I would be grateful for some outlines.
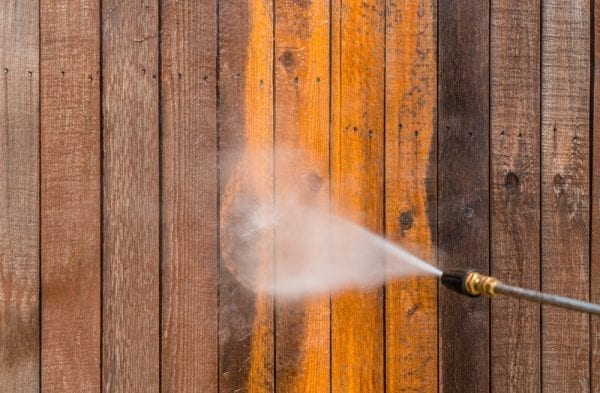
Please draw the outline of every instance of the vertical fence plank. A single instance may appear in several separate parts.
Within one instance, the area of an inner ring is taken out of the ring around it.
[[[275,208],[287,210],[299,204],[301,208],[316,208],[326,213],[329,203],[329,3],[325,0],[306,2],[284,0],[276,1],[275,17],[276,101],[275,156]],[[282,300],[277,302],[276,323],[276,360],[277,390],[288,392],[330,392],[330,312],[328,295],[303,300]],[[275,232],[275,272],[279,259],[302,254],[294,251],[285,233],[280,236]],[[287,205],[291,197],[294,201],[293,206]]]
[[[14,392],[37,392],[39,388],[39,208],[39,60],[38,0],[19,1],[11,0],[0,4],[0,116],[0,308],[0,384],[3,390]]]
[[[548,292],[588,300],[589,292],[589,162],[590,10],[588,1],[576,0],[565,2],[554,0],[544,0],[542,10],[542,246],[542,289]],[[542,388],[546,391],[589,391],[589,317],[584,314],[542,307]]]
[[[590,241],[591,247],[591,283],[591,302],[600,303],[600,0],[593,0],[593,19],[594,23],[593,30],[594,34],[593,61],[594,68],[593,73],[593,105],[592,109],[593,113],[592,148],[592,183],[591,204],[592,224]],[[600,318],[591,317],[590,335],[591,365],[591,392],[600,392],[600,367],[594,366],[600,364]]]
[[[359,2],[335,0],[332,7],[332,79],[331,180],[332,204],[334,212],[376,233],[383,233],[384,119],[384,81],[385,1],[371,0]],[[332,297],[332,365],[332,392],[360,391],[382,391],[384,387],[384,300],[382,287],[366,289],[354,289]],[[384,275],[384,259],[381,255],[382,280]]]
[[[103,72],[104,193],[103,336],[103,387],[105,391],[136,391],[159,392],[159,208],[159,172],[158,41],[158,3],[154,0],[127,2],[110,0],[103,2],[103,28],[102,50]]]
[[[489,186],[488,182],[489,148],[489,7],[488,2],[459,1],[439,3],[439,74],[438,196],[438,240],[441,253],[440,259],[442,268],[475,268],[484,272],[488,271]],[[440,379],[444,392],[488,392],[489,370],[489,310],[488,303],[480,299],[472,300],[450,292],[445,288],[440,289]]]
[[[540,54],[540,0],[500,0],[492,3],[491,16],[491,175],[491,273],[503,281],[528,288],[539,289],[540,281]],[[514,299],[500,298],[491,303],[491,386],[493,391],[519,391],[538,392],[540,388],[540,307],[533,303]]]
[[[433,0],[410,1],[392,0],[387,4],[386,49],[386,111],[385,176],[386,232],[387,238],[399,243],[426,260],[434,262],[435,254],[434,245],[436,233],[436,63],[436,20],[437,2]],[[404,279],[398,282],[391,277],[386,288],[386,386],[389,391],[405,391],[436,392],[438,380],[437,337],[437,280],[429,278]]]
[[[267,285],[273,278],[273,244],[272,231],[262,231],[257,227],[248,228],[257,235],[245,244],[239,236],[245,225],[253,223],[252,218],[265,219],[272,212],[273,198],[273,9],[271,0],[237,0],[220,2],[219,29],[219,71],[220,205],[220,251],[219,348],[220,390],[228,392],[234,391],[265,392],[274,391],[274,309],[272,297],[268,293],[254,292],[245,280],[252,277],[252,284]]]
[[[218,375],[217,301],[218,274],[217,253],[218,247],[217,200],[216,69],[217,20],[216,1],[186,2],[163,0],[161,7],[162,123],[162,234],[162,295],[162,392],[198,391],[213,392],[217,390]]]
[[[98,2],[65,0],[58,2],[43,0],[41,4],[41,167],[42,302],[42,390],[48,392],[79,391],[100,392],[100,337],[101,271],[100,250],[101,244],[100,121],[100,60],[99,11]]]

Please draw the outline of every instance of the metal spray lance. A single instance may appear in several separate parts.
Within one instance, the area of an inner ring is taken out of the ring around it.
[[[484,275],[474,270],[458,270],[442,272],[441,283],[448,288],[458,293],[472,297],[477,297],[483,295],[492,299],[498,295],[504,295],[536,302],[572,310],[579,311],[596,315],[600,315],[600,305],[567,297],[559,296],[513,286],[505,284],[493,277]]]

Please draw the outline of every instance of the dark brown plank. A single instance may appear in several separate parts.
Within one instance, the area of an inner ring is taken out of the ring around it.
[[[489,11],[487,2],[461,0],[439,3],[438,132],[438,237],[440,252],[440,265],[444,268],[475,268],[483,272],[488,272],[489,186],[488,182],[489,144]],[[486,392],[489,388],[489,304],[482,299],[468,299],[440,287],[440,383],[444,392]]]
[[[234,0],[221,2],[219,8],[219,65],[220,211],[219,330],[219,389],[226,392],[246,391],[251,392],[268,392],[274,390],[274,308],[272,296],[267,293],[254,291],[255,285],[264,286],[273,280],[273,230],[255,231],[257,227],[249,227],[255,218],[269,220],[273,205],[273,10],[271,1]],[[250,229],[251,240],[241,237],[245,228]]]
[[[384,230],[383,216],[384,212],[383,186],[384,168],[384,84],[385,2],[380,0],[369,0],[360,2],[336,0],[332,3],[332,66],[331,81],[332,85],[331,174],[332,212],[381,235]],[[382,287],[369,288],[355,288],[332,297],[331,353],[332,359],[332,392],[371,391],[376,392],[384,390],[384,299]],[[384,254],[380,260],[382,283],[384,276]],[[334,243],[333,248],[344,246]]]
[[[329,3],[324,0],[305,2],[283,0],[275,2],[275,54],[276,58],[275,79],[276,124],[275,133],[275,204],[278,211],[285,211],[289,220],[286,225],[298,225],[292,209],[299,206],[303,209],[317,209],[325,213],[329,205]],[[277,392],[330,392],[330,309],[328,296],[317,296],[301,300],[281,300],[277,302],[276,331],[276,358]],[[289,233],[294,233],[294,227],[280,236],[275,232],[275,272],[282,262],[300,264],[307,263],[299,258],[304,253],[296,247],[304,247],[302,242],[291,241]],[[322,244],[328,245],[328,239],[324,236]]]
[[[590,300],[595,303],[600,303],[600,1],[594,0],[593,5],[594,36],[593,61],[595,66],[593,70],[593,89],[592,94],[593,110],[592,151],[592,182],[591,205],[592,222],[590,242],[591,246],[591,281]],[[600,364],[600,318],[591,317],[590,333],[591,367],[591,392],[600,392],[600,367],[594,365]]]
[[[589,204],[590,192],[589,177],[590,41],[590,10],[588,1],[576,0],[565,2],[554,0],[544,0],[542,10],[542,212],[542,290],[579,299],[589,299]],[[589,391],[589,315],[544,307],[542,311],[542,390],[547,391]]]
[[[103,390],[108,391],[134,391],[159,392],[159,346],[160,342],[159,307],[159,171],[158,42],[158,1],[127,2],[109,0],[103,2],[102,17],[103,114],[104,160],[104,206],[103,228],[104,232],[103,291]]]
[[[217,200],[216,69],[217,32],[216,1],[186,2],[163,0],[161,5],[162,107],[162,202],[162,265],[162,392],[198,391],[207,392],[216,391],[218,379],[217,297],[218,275],[217,253],[218,249]]]
[[[387,3],[386,50],[386,101],[385,182],[386,236],[428,261],[435,263],[436,206],[436,122],[437,95],[436,32],[437,0],[394,0]],[[386,288],[385,312],[386,322],[386,390],[393,391],[438,392],[438,376],[437,282],[436,278],[416,278],[397,280],[390,276]]]
[[[38,0],[7,0],[0,5],[0,117],[0,383],[2,390],[13,392],[37,392],[39,388],[39,224],[39,57]]]
[[[59,2],[43,0],[40,8],[41,74],[41,164],[42,308],[42,391],[49,392],[81,391],[100,392],[100,357],[101,267],[100,253],[101,241],[100,126],[100,69],[99,5],[96,1],[63,0]]]
[[[540,0],[502,0],[491,3],[491,65],[491,214],[491,274],[508,283],[533,289],[539,289],[540,283],[540,42]],[[538,392],[541,386],[540,361],[540,307],[531,302],[499,297],[491,303],[491,387],[493,391],[504,392],[511,391]]]

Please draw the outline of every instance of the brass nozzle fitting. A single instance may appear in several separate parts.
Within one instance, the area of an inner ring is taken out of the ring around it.
[[[474,270],[468,270],[466,271],[447,271],[442,274],[441,281],[443,285],[452,290],[461,294],[473,297],[477,297],[483,295],[491,298],[495,296],[495,287],[500,283],[496,278],[484,275]]]
[[[483,295],[492,298],[495,296],[495,287],[499,282],[495,277],[487,276],[475,271],[471,271],[467,273],[464,281],[464,285],[466,290],[470,295],[475,296]]]

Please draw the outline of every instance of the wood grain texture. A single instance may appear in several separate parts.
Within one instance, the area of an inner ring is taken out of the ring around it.
[[[265,392],[274,391],[274,306],[272,297],[264,292],[254,292],[255,286],[266,287],[273,280],[273,232],[267,224],[265,230],[250,227],[251,238],[240,237],[255,220],[270,222],[273,205],[273,12],[271,0],[221,2],[219,10],[219,76],[220,198],[220,250],[221,254],[220,275],[219,330],[219,390],[230,392],[240,391]]]
[[[360,2],[336,0],[332,4],[332,65],[331,80],[332,98],[331,161],[331,187],[333,212],[373,231],[380,234],[384,231],[383,219],[384,133],[384,81],[385,2],[380,0],[369,0]],[[356,288],[332,297],[331,353],[332,359],[332,392],[382,391],[384,387],[384,307],[383,287],[370,288]],[[384,254],[381,258],[381,269],[382,281],[384,276]],[[342,246],[333,244],[333,248]]]
[[[218,282],[217,166],[216,85],[216,54],[217,38],[216,1],[186,2],[163,0],[161,5],[162,37],[161,44],[162,70],[161,74],[162,152],[162,284],[162,392],[178,392],[189,391],[216,392],[218,380],[217,296]]]
[[[3,390],[13,392],[39,392],[39,387],[39,213],[39,57],[38,0],[9,0],[0,4],[0,145],[0,385]]]
[[[540,39],[540,0],[500,0],[492,3],[491,14],[490,66],[491,70],[491,195],[491,259],[490,273],[501,280],[514,285],[539,290],[540,282]],[[541,384],[540,363],[540,306],[534,303],[507,298],[498,298],[491,303],[491,390],[501,392],[512,391],[539,392]]]
[[[489,6],[487,2],[461,0],[439,3],[438,146],[438,240],[441,266],[445,269],[454,268],[474,268],[484,272],[488,272],[489,226],[489,42]],[[440,320],[440,381],[442,392],[488,392],[489,386],[489,305],[482,299],[469,299],[451,292],[444,288],[440,288],[439,310]]]
[[[42,308],[42,391],[49,392],[82,391],[100,392],[100,383],[101,244],[100,113],[100,68],[99,6],[97,2],[64,0],[59,2],[42,0],[40,9],[41,81],[41,164]]]
[[[103,115],[104,183],[103,322],[103,391],[130,391],[159,392],[159,351],[160,337],[159,314],[159,149],[158,43],[158,1],[124,2],[112,0],[103,2],[102,19]]]
[[[592,150],[592,182],[591,205],[592,223],[590,239],[591,249],[591,275],[590,300],[595,303],[600,303],[600,1],[596,0],[592,3],[593,8],[594,34],[593,60],[594,68],[592,72],[593,79],[592,102],[593,129],[591,130],[593,143]],[[600,318],[590,317],[590,345],[591,355],[590,359],[591,379],[591,387],[590,391],[596,393],[600,392],[600,367],[595,365],[600,364]]]
[[[386,236],[428,261],[435,263],[436,209],[436,79],[436,28],[437,0],[410,1],[394,0],[387,3],[386,50],[386,97],[385,182]],[[437,280],[432,278],[421,278],[397,280],[388,278],[385,304],[386,330],[386,390],[393,391],[436,392],[438,381]]]
[[[275,204],[277,211],[283,209],[293,218],[290,208],[317,209],[326,214],[329,204],[329,2],[325,0],[306,2],[284,0],[275,2],[275,57],[276,61],[275,92],[276,111],[275,124]],[[328,295],[303,300],[281,300],[277,302],[276,319],[276,389],[283,392],[330,392],[330,304]],[[291,258],[283,263],[305,263],[294,258],[304,254],[293,247],[303,247],[301,242],[290,241],[288,233],[279,234],[275,231],[275,272],[280,261]],[[328,245],[328,239],[324,235],[323,243]],[[290,198],[294,200],[290,207]]]
[[[589,1],[572,1],[568,3],[551,0],[544,0],[542,10],[542,178],[542,291],[588,300],[589,294],[589,201],[590,195],[589,174],[590,16]],[[590,390],[589,359],[589,315],[542,307],[542,391],[575,391],[586,392]]]

